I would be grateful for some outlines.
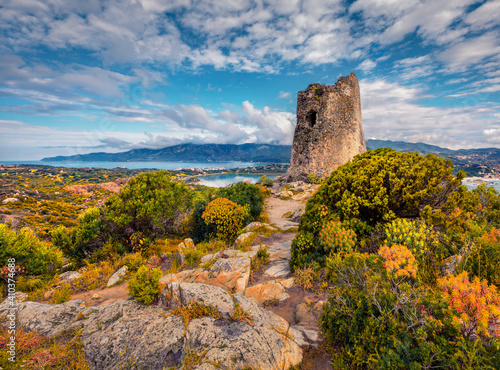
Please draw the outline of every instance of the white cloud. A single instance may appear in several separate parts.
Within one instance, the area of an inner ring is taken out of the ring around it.
[[[366,137],[376,137],[380,139],[399,140],[416,142],[420,141],[453,149],[477,147],[484,147],[486,140],[484,134],[484,130],[498,122],[498,109],[486,106],[477,101],[467,105],[459,105],[448,107],[437,107],[416,103],[426,95],[420,87],[404,86],[384,80],[360,80],[362,106],[363,122]]]
[[[357,68],[362,70],[366,72],[369,71],[373,70],[376,67],[377,63],[369,59],[365,59],[360,65],[359,64]]]
[[[291,97],[291,93],[289,92],[280,91],[278,97],[278,99],[290,99]]]
[[[394,67],[396,71],[402,80],[407,81],[414,79],[420,79],[427,76],[434,74],[436,69],[429,55],[425,55],[423,56],[403,59],[395,62]]]
[[[500,53],[500,40],[497,34],[493,32],[490,32],[483,35],[463,41],[452,46],[438,55],[438,59],[448,64],[451,69],[449,71],[458,70],[463,70],[467,67],[481,62],[490,57],[494,57],[498,60]]]
[[[473,30],[482,29],[487,29],[493,26],[497,26],[500,18],[500,0],[493,0],[491,1],[487,1],[479,7],[465,17],[465,22],[471,25]]]

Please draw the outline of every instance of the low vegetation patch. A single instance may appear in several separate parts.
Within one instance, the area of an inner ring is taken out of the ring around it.
[[[7,345],[8,343],[7,338],[10,338],[7,327],[4,322],[0,322],[0,363],[7,369],[21,368],[26,369],[55,369],[64,370],[68,369],[83,370],[88,370],[89,366],[87,365],[83,351],[83,345],[80,338],[80,333],[77,329],[64,332],[53,338],[48,338],[37,334],[33,332],[27,332],[20,328],[16,329],[16,367],[9,367],[10,364]]]
[[[269,256],[270,258],[269,252],[268,254],[269,247],[265,245],[260,245],[259,250],[258,250],[256,255],[252,258],[251,263],[251,270],[254,271],[259,271],[262,267],[262,266],[270,262]]]
[[[190,321],[197,318],[206,317],[211,317],[215,319],[221,319],[220,312],[214,307],[200,304],[196,302],[192,302],[187,306],[182,306],[172,311],[172,314],[179,316],[184,319],[184,324],[187,326]]]

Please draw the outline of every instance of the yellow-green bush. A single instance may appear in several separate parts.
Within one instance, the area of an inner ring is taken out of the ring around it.
[[[224,198],[217,198],[208,204],[202,216],[203,219],[207,225],[214,225],[216,229],[216,237],[229,243],[234,240],[238,232],[242,227],[244,221],[248,214],[248,209],[239,205],[234,202]]]
[[[388,246],[402,245],[407,247],[412,253],[418,264],[418,276],[422,281],[433,284],[435,283],[438,276],[438,272],[442,264],[442,260],[448,256],[446,249],[437,239],[431,227],[427,226],[422,220],[411,220],[398,218],[385,225],[384,229],[386,236],[385,244]]]
[[[0,224],[0,266],[6,266],[9,258],[15,258],[15,264],[24,268],[24,272],[29,275],[36,275],[53,274],[63,263],[61,251],[55,247],[51,243],[40,241],[31,230],[24,228],[17,233],[4,224]]]
[[[133,277],[129,282],[128,288],[129,290],[129,294],[133,297],[138,301],[144,303],[145,305],[149,305],[156,299],[160,292],[160,287],[159,280],[162,275],[162,271],[159,269],[150,269],[145,266],[141,266]]]
[[[325,225],[320,232],[319,236],[321,244],[322,244],[327,255],[333,252],[353,252],[356,244],[357,238],[355,233],[353,230],[344,228],[340,221],[333,221],[333,220],[325,224]]]
[[[141,254],[140,252],[135,252],[137,253],[130,254],[123,258],[123,264],[127,266],[129,271],[132,272],[136,272],[140,267],[144,265],[144,259]]]
[[[401,153],[385,147],[359,155],[349,162],[335,170],[307,203],[305,213],[301,219],[297,236],[302,235],[311,240],[310,246],[299,243],[292,244],[291,268],[300,267],[314,261],[324,265],[326,255],[319,239],[319,234],[325,223],[333,219],[341,221],[344,226],[353,229],[356,233],[360,247],[364,247],[370,238],[371,233],[381,226],[397,218],[422,218],[425,210],[446,215],[455,209],[460,203],[467,189],[460,183],[465,174],[461,171],[454,177],[452,163],[434,155],[423,156],[417,153]],[[297,248],[302,248],[302,254],[293,250]]]
[[[420,221],[413,221],[411,220],[399,218],[385,225],[386,243],[388,246],[397,245],[404,245],[410,249],[414,255],[418,257],[423,256],[428,249],[427,241],[431,238],[432,229],[426,226],[426,224]]]

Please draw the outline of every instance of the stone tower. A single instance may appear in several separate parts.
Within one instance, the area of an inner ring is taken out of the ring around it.
[[[328,176],[333,170],[349,161],[356,155],[366,151],[366,147],[362,125],[360,91],[356,75],[352,72],[349,76],[340,78],[335,85],[328,86],[317,83],[309,85],[305,91],[299,91],[297,101],[297,123],[294,134],[290,166],[286,176],[289,181],[302,180],[312,173],[322,177]]]

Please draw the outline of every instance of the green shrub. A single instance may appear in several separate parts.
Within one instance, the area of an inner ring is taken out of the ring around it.
[[[464,211],[472,212],[479,218],[489,225],[498,228],[500,227],[500,195],[494,187],[482,184],[469,191],[465,194],[464,205]]]
[[[136,272],[140,267],[144,265],[144,260],[141,254],[142,253],[137,252],[137,253],[130,254],[124,257],[123,262],[124,265],[127,266],[129,271],[132,272]]]
[[[350,229],[345,229],[339,221],[331,221],[326,223],[320,232],[319,237],[320,241],[324,248],[325,254],[328,255],[333,252],[344,252],[348,253],[353,252],[356,244],[357,239],[354,231]]]
[[[16,289],[23,292],[32,292],[38,289],[44,288],[47,284],[48,283],[43,280],[44,279],[22,275],[17,278],[16,285]]]
[[[333,368],[419,369],[439,367],[454,368],[475,367],[488,368],[498,366],[499,353],[496,347],[485,348],[479,341],[475,343],[464,339],[459,329],[455,324],[446,299],[440,292],[433,292],[413,284],[409,280],[391,278],[382,267],[380,258],[375,255],[355,253],[348,256],[336,254],[326,260],[327,273],[334,285],[324,306],[321,318],[321,326],[327,342],[338,351],[332,355]]]
[[[145,238],[152,240],[171,234],[181,234],[185,232],[184,227],[192,204],[193,191],[185,185],[172,179],[164,170],[155,172],[146,172],[130,179],[120,192],[111,196],[105,203],[105,217],[113,237],[122,241],[132,248],[130,237],[138,232]]]
[[[260,270],[262,266],[268,263],[269,263],[269,258],[270,256],[268,252],[269,248],[270,247],[261,245],[260,246],[254,258],[252,258],[251,263],[251,269],[252,271],[256,271]]]
[[[386,244],[390,246],[398,244],[400,245],[404,245],[410,249],[414,255],[418,257],[423,256],[427,249],[427,241],[431,236],[432,230],[422,222],[403,219],[397,219],[385,225],[386,240]]]
[[[430,284],[434,284],[439,276],[438,275],[442,262],[449,254],[444,246],[437,240],[432,229],[420,220],[411,220],[398,218],[385,225],[384,229],[386,236],[385,244],[388,246],[403,245],[409,248],[416,259],[418,264],[418,276],[422,281]]]
[[[476,239],[470,252],[465,258],[462,264],[463,269],[469,272],[470,277],[476,277],[487,280],[489,284],[492,284],[500,288],[500,229],[493,228],[489,232],[485,232],[481,237]]]
[[[243,182],[238,183],[224,188],[220,188],[215,196],[228,199],[243,207],[247,206],[250,212],[245,220],[245,224],[253,221],[257,221],[263,209],[264,203],[264,197],[259,186]]]
[[[273,180],[268,177],[265,175],[263,175],[259,180],[259,182],[262,186],[269,187],[273,185]]]
[[[320,184],[324,181],[322,179],[315,174],[313,173],[312,173],[307,176],[307,181],[311,184]]]
[[[215,234],[215,226],[213,225],[208,226],[202,217],[204,210],[210,202],[208,198],[200,198],[195,201],[191,218],[191,227],[190,236],[196,244],[197,243],[208,240],[209,236]]]
[[[103,232],[105,229],[103,222],[103,213],[101,208],[94,207],[88,209],[77,218],[77,225],[73,230],[69,231],[62,225],[51,231],[52,242],[63,251],[64,254],[77,261],[80,261],[87,257],[89,257],[97,250],[103,246],[104,242]]]
[[[62,253],[50,243],[41,241],[36,237],[32,231],[26,228],[21,229],[18,233],[10,229],[4,224],[0,224],[0,266],[7,266],[8,258],[15,258],[15,265],[22,267],[27,275],[53,275],[59,267],[63,265]]]
[[[224,198],[217,198],[208,204],[202,216],[202,217],[207,225],[214,225],[216,230],[216,237],[229,243],[234,240],[238,232],[242,227],[244,221],[248,214],[248,210],[232,201]]]
[[[54,304],[59,304],[64,303],[70,300],[71,298],[71,289],[70,284],[63,284],[60,289],[55,292],[52,298],[51,303]]]
[[[247,207],[249,211],[246,216],[243,222],[244,225],[252,221],[259,221],[263,208],[265,196],[260,186],[241,182],[234,185],[218,189],[214,191],[210,190],[205,190],[197,193],[194,202],[193,212],[190,218],[190,237],[197,243],[208,240],[211,236],[216,234],[215,225],[213,224],[208,225],[205,221],[202,216],[211,200],[218,198],[224,198],[230,200],[243,207]]]
[[[297,258],[300,253],[292,253],[291,265],[300,266],[319,257],[324,263],[324,251],[320,252],[319,234],[325,223],[333,219],[342,222],[343,226],[355,230],[359,244],[362,248],[368,240],[370,234],[378,225],[387,223],[397,218],[417,218],[423,215],[425,209],[446,215],[458,206],[466,189],[461,183],[464,174],[460,171],[456,178],[452,174],[453,167],[451,162],[434,155],[423,156],[417,153],[400,153],[387,148],[367,152],[357,156],[351,161],[335,170],[307,203],[305,214],[301,218],[298,235],[307,234],[311,236],[314,247],[309,251],[310,255],[301,258],[302,263],[294,260],[294,254]]]
[[[159,268],[151,270],[145,266],[141,266],[133,277],[129,282],[128,289],[129,287],[129,294],[133,297],[138,301],[144,303],[145,305],[149,305],[156,299],[160,292],[160,287],[159,280],[162,276],[162,272]]]

